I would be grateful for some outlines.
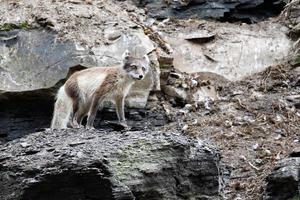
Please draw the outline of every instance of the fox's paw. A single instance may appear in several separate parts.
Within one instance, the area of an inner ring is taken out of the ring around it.
[[[96,129],[92,126],[86,126],[86,129],[89,130],[94,130]]]
[[[125,122],[127,121],[122,121],[118,123],[120,124],[119,125],[123,128],[123,131],[127,131],[131,129],[131,127]]]
[[[84,126],[82,125],[76,124],[78,125],[74,125],[73,128],[78,129],[84,128]]]
[[[128,127],[128,126],[126,122],[127,121],[122,121],[118,123],[120,124],[119,125],[123,126],[124,128]]]

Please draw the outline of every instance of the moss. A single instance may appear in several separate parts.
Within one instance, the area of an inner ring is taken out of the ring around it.
[[[29,23],[27,22],[29,21],[25,21],[21,23],[20,23],[19,27],[22,29],[30,29],[31,28]]]
[[[19,28],[18,27],[17,25],[10,23],[5,23],[2,25],[0,25],[0,30],[3,31],[9,31],[15,29]]]
[[[3,31],[10,31],[14,29],[30,29],[31,27],[29,23],[27,22],[29,21],[25,21],[21,22],[21,23],[17,25],[18,24],[9,23],[5,23],[1,25],[0,26],[0,30]]]
[[[300,55],[298,55],[295,60],[295,64],[298,65],[300,64]]]

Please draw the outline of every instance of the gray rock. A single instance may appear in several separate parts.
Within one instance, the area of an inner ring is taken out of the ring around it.
[[[258,24],[250,25],[246,24],[240,25],[236,24],[220,23],[185,22],[180,26],[176,27],[177,31],[169,33],[162,30],[162,38],[169,43],[173,50],[173,66],[180,71],[189,73],[200,72],[212,72],[223,76],[231,81],[240,80],[255,73],[260,72],[270,66],[277,64],[286,58],[292,50],[292,46],[293,42],[287,37],[288,29],[279,23],[267,22],[262,22]],[[200,36],[205,36],[206,40],[200,42],[196,38]],[[195,40],[187,40],[188,36]],[[211,36],[216,35],[214,39]],[[201,25],[201,29],[197,28]]]
[[[290,57],[291,63],[292,65],[299,66],[300,50],[300,25],[299,27],[300,21],[300,1],[298,0],[291,0],[287,5],[281,15],[281,20],[286,26],[290,28],[289,34],[288,35],[295,41],[293,47],[294,45],[294,50],[291,54],[291,59]]]
[[[267,177],[267,181],[266,192],[264,199],[269,200],[278,200],[295,199],[299,199],[300,195],[300,190],[299,192],[300,185],[299,178],[300,160],[299,153],[294,153],[294,157],[285,158],[285,159],[279,161],[276,166],[272,173]]]
[[[136,2],[140,5],[146,7],[150,16],[157,18],[163,18],[174,17],[187,19],[188,18],[214,18],[228,21],[233,20],[238,20],[247,22],[251,23],[260,21],[267,18],[271,16],[278,15],[283,8],[287,1],[281,0],[274,0],[270,1],[256,0],[248,1],[250,0],[238,0],[234,1],[224,0],[215,0],[217,1],[209,0],[178,0],[171,0],[167,1],[159,0],[140,0]]]
[[[119,65],[121,61],[121,56],[126,49],[137,51],[141,55],[150,53],[151,63],[151,69],[144,80],[139,82],[134,85],[126,100],[127,107],[134,108],[144,108],[154,83],[160,86],[159,79],[159,73],[153,73],[159,68],[156,55],[153,51],[154,47],[151,40],[144,34],[142,30],[137,29],[122,35],[106,45],[96,45],[92,48],[80,45],[76,42],[66,41],[59,40],[58,33],[45,29],[32,30],[16,30],[5,32],[1,32],[0,37],[0,130],[0,138],[12,139],[40,128],[48,128],[51,120],[54,98],[57,90],[62,84],[68,75],[73,72],[87,67],[100,66],[110,66]]]
[[[200,199],[218,199],[220,171],[219,173],[219,157],[215,150],[209,148],[202,142],[179,134],[156,132],[128,132],[124,133],[77,130],[67,130],[51,132],[38,132],[24,138],[7,143],[0,148],[0,199],[6,200],[27,199],[54,199],[58,200],[79,199],[138,199],[142,200],[155,199],[159,200]],[[19,142],[31,144],[30,146],[21,147]]]
[[[86,47],[78,45],[76,42],[61,42],[57,40],[57,33],[45,30],[22,30],[6,32],[7,37],[3,37],[0,41],[0,53],[1,57],[0,61],[1,65],[0,72],[0,97],[6,93],[41,90],[51,92],[50,90],[63,81],[72,67],[79,65],[87,67],[96,66],[112,66],[120,64],[123,52],[127,49],[135,50],[139,44],[143,47],[139,49],[139,54],[146,54],[152,52],[154,47],[150,39],[140,31],[135,31],[121,36],[109,45],[95,46],[91,50]],[[149,93],[153,85],[153,77],[151,71],[144,80],[135,85],[128,99],[127,104],[132,107],[144,107],[146,103]]]
[[[172,97],[178,98],[182,100],[186,100],[187,96],[187,92],[182,88],[176,88],[175,86],[165,85],[162,87],[162,91],[166,94]]]

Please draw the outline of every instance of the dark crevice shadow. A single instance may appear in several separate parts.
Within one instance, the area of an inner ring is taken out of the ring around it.
[[[98,169],[89,169],[87,170],[81,171],[71,170],[65,171],[60,174],[51,175],[47,175],[41,178],[42,180],[38,182],[33,184],[27,188],[21,198],[21,200],[72,200],[78,199],[83,200],[110,200],[114,199],[112,190],[113,186],[109,179],[109,174],[100,173]]]

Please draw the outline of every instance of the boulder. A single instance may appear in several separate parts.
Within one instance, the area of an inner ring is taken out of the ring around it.
[[[300,170],[299,172],[300,166],[300,156],[299,158],[300,152],[299,154],[300,150],[299,148],[292,153],[290,157],[280,160],[272,172],[267,178],[267,184],[264,199],[269,200],[278,200],[295,199],[299,199],[300,197],[300,190],[299,192],[300,184],[299,178]]]
[[[174,59],[173,66],[180,71],[188,73],[203,72],[212,72],[220,75],[232,81],[240,80],[255,73],[260,72],[270,66],[275,65],[284,60],[292,50],[293,42],[287,37],[288,29],[279,23],[269,22],[263,22],[251,25],[245,24],[242,25],[225,23],[198,21],[189,21],[170,23],[168,28],[161,27],[161,34],[165,41],[168,42],[174,51],[173,54]],[[176,33],[168,31],[176,28]]]
[[[128,106],[141,108],[145,106],[149,93],[152,88],[159,91],[159,73],[156,53],[154,51],[155,47],[153,43],[144,32],[131,18],[121,2],[109,2],[95,1],[91,2],[79,1],[54,2],[50,0],[40,2],[4,2],[0,3],[0,10],[2,14],[0,18],[0,100],[8,96],[7,94],[42,91],[53,96],[57,89],[62,83],[71,69],[78,65],[85,67],[101,66],[110,66],[120,64],[121,56],[126,49],[133,51],[138,51],[139,55],[148,54],[151,59],[151,70],[146,78],[134,86],[132,92],[129,96],[127,103]],[[131,9],[136,9],[136,13],[141,14],[140,10],[133,8]]]
[[[6,32],[6,37],[2,37],[0,45],[1,64],[0,73],[0,95],[5,96],[6,93],[18,93],[27,91],[46,90],[50,91],[52,88],[56,88],[62,81],[66,79],[67,75],[71,68],[80,65],[83,67],[89,67],[100,66],[98,67],[120,65],[123,52],[127,49],[136,51],[137,46],[143,46],[139,50],[139,54],[147,54],[153,51],[154,47],[150,39],[140,31],[135,31],[121,36],[109,45],[95,46],[90,50],[73,42],[61,42],[57,40],[58,35],[55,32],[46,30],[16,30]],[[134,107],[144,107],[146,103],[149,93],[153,85],[153,77],[151,71],[144,80],[134,85],[132,91],[129,95],[128,104]]]
[[[171,71],[163,71],[161,78],[161,87],[162,91],[166,96],[166,97],[172,104],[176,105],[183,106],[187,103],[197,105],[211,100],[212,101],[218,100],[219,98],[218,90],[222,87],[229,82],[226,78],[214,73],[205,72],[201,72],[188,74],[180,72],[174,69],[169,70]]]
[[[173,132],[146,132],[142,131],[128,132],[112,132],[76,130],[51,131],[38,132],[2,145],[0,151],[0,199],[6,200],[53,199],[59,200],[78,199],[125,199],[156,200],[203,199],[219,199],[219,189],[220,173],[219,157],[217,151],[209,144]]]

